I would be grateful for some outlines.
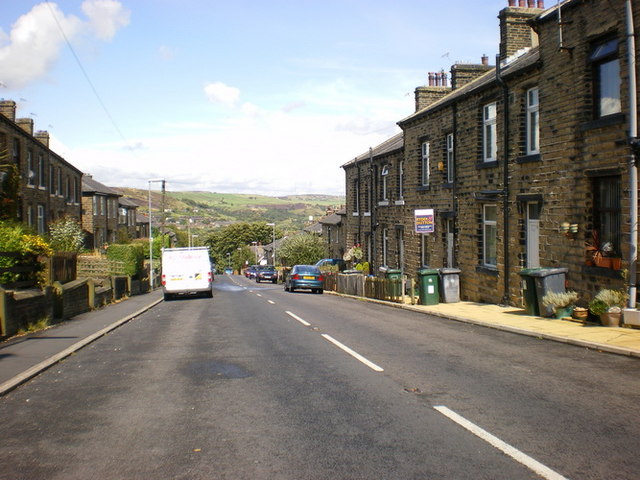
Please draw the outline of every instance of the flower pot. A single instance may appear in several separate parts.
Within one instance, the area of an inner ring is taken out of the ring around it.
[[[567,307],[556,307],[554,314],[555,319],[561,319],[567,317],[571,317],[573,309],[572,305]]]
[[[620,325],[622,314],[621,312],[607,312],[609,313],[604,313],[600,315],[600,321],[603,326],[616,327]]]
[[[612,258],[610,257],[604,257],[600,255],[598,255],[593,257],[594,262],[595,266],[603,268],[612,268]]]
[[[572,317],[577,320],[586,320],[588,317],[588,309],[584,308],[577,307],[573,310],[572,315]]]
[[[622,266],[622,259],[620,258],[616,258],[612,257],[611,259],[610,257],[611,264],[611,268],[615,270],[620,270]]]

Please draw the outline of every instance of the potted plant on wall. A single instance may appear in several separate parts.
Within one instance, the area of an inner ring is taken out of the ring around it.
[[[586,253],[586,264],[604,268],[609,268],[617,270],[621,269],[621,258],[615,256],[615,250],[613,244],[610,242],[606,242],[602,243],[599,234],[597,230],[592,230],[590,239],[585,243]]]
[[[564,292],[548,292],[542,299],[543,306],[549,307],[553,309],[555,318],[560,319],[566,317],[571,317],[573,309],[579,297],[578,293],[574,291],[568,291]]]
[[[627,293],[621,290],[601,289],[589,304],[589,311],[593,314],[598,316],[602,325],[615,327],[619,326],[622,315],[622,310],[626,304],[628,296]]]

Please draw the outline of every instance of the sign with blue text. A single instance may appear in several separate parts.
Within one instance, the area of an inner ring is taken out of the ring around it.
[[[414,211],[415,219],[415,232],[421,234],[430,233],[434,233],[435,229],[434,209],[418,209]]]

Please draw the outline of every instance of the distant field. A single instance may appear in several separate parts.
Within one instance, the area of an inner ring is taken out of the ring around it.
[[[295,230],[307,225],[311,216],[316,220],[325,215],[328,208],[338,208],[346,203],[344,196],[318,195],[298,195],[275,197],[259,195],[223,193],[195,191],[191,192],[177,192],[167,191],[163,200],[168,219],[175,218],[198,217],[200,221],[215,222],[257,221],[276,222],[284,228]],[[141,213],[146,213],[149,193],[147,190],[111,187],[115,190],[139,204]],[[159,190],[151,190],[152,211],[161,210],[163,199]]]

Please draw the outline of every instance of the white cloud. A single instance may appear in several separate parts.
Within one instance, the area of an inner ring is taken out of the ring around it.
[[[221,82],[215,82],[213,83],[209,83],[204,87],[204,91],[209,101],[230,107],[234,107],[239,102],[240,96],[240,90],[234,87],[229,86]]]
[[[47,75],[55,64],[65,43],[65,37],[70,41],[83,31],[88,31],[101,39],[111,39],[117,30],[128,23],[128,12],[124,10],[119,2],[112,0],[86,0],[83,5],[83,9],[90,19],[84,22],[74,15],[65,15],[55,3],[41,3],[35,6],[27,13],[21,16],[12,26],[10,33],[0,35],[1,46],[0,51],[0,80],[11,89],[21,88]]]
[[[120,2],[115,0],[86,0],[82,5],[82,10],[88,18],[93,31],[99,39],[106,40],[112,39],[119,28],[127,26],[130,20],[130,11],[124,8]]]

